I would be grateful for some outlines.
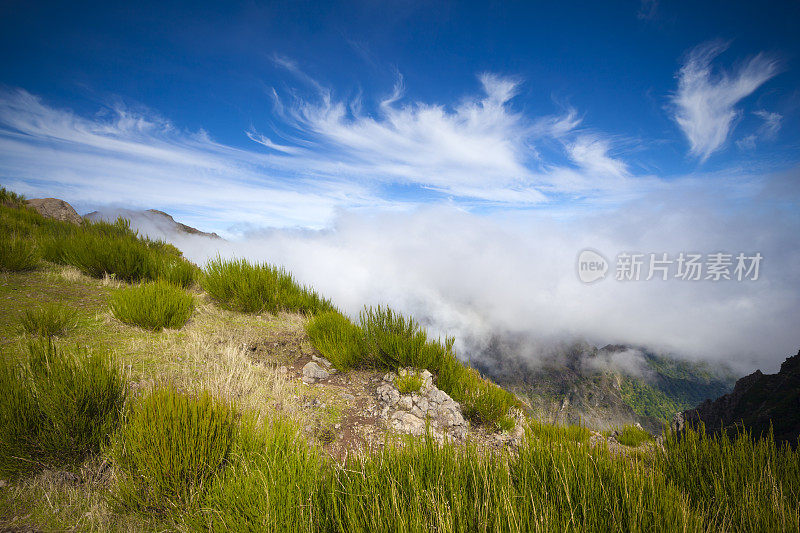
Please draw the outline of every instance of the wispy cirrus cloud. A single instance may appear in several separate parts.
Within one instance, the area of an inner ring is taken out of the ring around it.
[[[334,99],[333,92],[312,79],[286,58],[275,58],[277,63],[313,89],[314,98],[286,97],[273,90],[275,128],[266,133],[250,127],[242,135],[254,143],[250,148],[217,143],[205,131],[187,132],[148,110],[133,111],[120,105],[103,108],[102,112],[88,117],[51,106],[22,89],[0,91],[0,179],[28,194],[58,195],[92,208],[99,204],[124,203],[131,206],[155,207],[188,214],[187,222],[202,221],[203,227],[223,233],[243,219],[257,226],[293,226],[320,227],[330,223],[337,209],[406,209],[429,202],[447,202],[469,208],[480,205],[515,207],[538,206],[562,195],[605,200],[652,186],[652,178],[631,176],[624,161],[612,155],[609,137],[582,129],[582,119],[572,107],[556,115],[530,116],[512,110],[511,102],[522,84],[519,79],[488,74],[479,75],[481,92],[449,105],[407,101],[401,77],[389,95],[379,100],[371,114],[360,98],[349,101]],[[563,152],[557,162],[542,159],[535,146],[543,141]],[[413,194],[394,197],[393,186],[412,187]]]
[[[783,116],[778,113],[761,110],[753,111],[753,115],[757,116],[763,120],[762,124],[757,128],[755,132],[736,141],[737,147],[741,150],[752,150],[756,148],[757,141],[762,140],[771,140],[775,138],[780,130],[782,122]]]
[[[779,64],[777,60],[761,53],[751,57],[733,72],[713,72],[712,61],[729,47],[729,43],[716,40],[701,44],[691,51],[678,74],[678,89],[672,99],[675,109],[674,117],[690,144],[690,153],[704,161],[713,153],[723,146],[740,112],[736,107],[740,101],[751,94],[779,71]]]
[[[44,104],[41,99],[22,90],[0,91],[0,174],[4,183],[26,194],[59,196],[82,205],[121,204],[144,207],[168,207],[192,223],[224,232],[231,226],[244,220],[255,226],[301,226],[321,227],[329,222],[338,208],[357,208],[361,206],[389,206],[368,188],[353,182],[299,178],[289,179],[262,154],[216,143],[203,132],[185,132],[153,114],[134,113],[121,107],[107,109],[105,116],[87,118]]]

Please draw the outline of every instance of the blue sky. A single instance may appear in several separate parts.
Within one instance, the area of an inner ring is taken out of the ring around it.
[[[797,164],[800,97],[796,28],[800,11],[798,3],[667,3],[650,1],[583,5],[575,4],[404,2],[171,3],[171,7],[144,2],[118,7],[106,3],[4,2],[0,18],[0,181],[29,195],[60,195],[84,210],[109,203],[160,208],[230,236],[245,227],[326,226],[340,209],[413,209],[421,204],[444,203],[477,212],[530,209],[566,212],[613,206],[682,179],[715,175],[724,186]]]
[[[323,2],[185,4],[141,1],[131,4],[5,1],[0,8],[0,183],[29,197],[55,196],[69,201],[81,212],[112,208],[161,209],[187,224],[228,237],[228,242],[184,239],[176,243],[196,263],[220,253],[281,264],[355,315],[364,304],[387,304],[416,316],[435,331],[455,335],[465,356],[474,358],[494,333],[530,337],[531,354],[541,353],[548,341],[581,338],[597,343],[632,343],[687,356],[738,362],[741,369],[773,368],[799,345],[795,326],[800,312],[800,134],[799,2],[638,2],[569,3]],[[613,259],[621,251],[762,253],[765,262],[758,282],[662,282],[581,284],[574,271],[577,253],[588,246]]]

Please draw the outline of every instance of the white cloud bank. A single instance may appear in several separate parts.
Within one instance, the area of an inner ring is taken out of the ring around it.
[[[342,213],[332,228],[322,231],[271,230],[252,234],[243,242],[218,242],[199,238],[168,236],[199,264],[218,253],[284,265],[303,282],[311,284],[353,316],[365,305],[388,304],[421,320],[437,333],[455,335],[460,355],[476,360],[493,339],[514,339],[519,354],[534,359],[569,340],[583,339],[596,345],[629,344],[694,359],[724,362],[743,374],[759,367],[769,372],[800,347],[796,325],[800,310],[800,252],[791,245],[800,230],[796,207],[800,201],[800,167],[788,173],[767,178],[743,178],[741,187],[730,187],[728,176],[681,180],[665,193],[601,213],[562,219],[528,213],[489,218],[442,206],[401,213]],[[588,247],[601,251],[612,263],[619,252],[668,253],[673,258],[680,252],[761,253],[764,258],[758,281],[643,281],[623,283],[610,278],[588,286],[580,282],[575,271],[578,252]]]
[[[779,68],[777,60],[762,53],[749,58],[734,72],[712,72],[712,61],[728,48],[728,43],[720,41],[711,41],[698,46],[691,51],[678,74],[678,89],[672,100],[676,109],[674,118],[690,143],[690,152],[704,161],[713,153],[723,146],[740,113],[736,105],[777,73]]]

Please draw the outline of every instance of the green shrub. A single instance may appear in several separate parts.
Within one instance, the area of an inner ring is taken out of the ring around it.
[[[653,467],[679,488],[718,531],[799,531],[800,525],[800,448],[793,449],[788,446],[777,446],[770,433],[766,438],[754,439],[750,434],[743,432],[731,438],[725,433],[716,437],[708,436],[703,428],[697,431],[689,429],[679,435],[673,432],[667,432],[663,448],[657,448]]]
[[[429,340],[426,333],[413,318],[406,318],[388,308],[378,307],[368,307],[360,315],[359,325],[355,325],[340,313],[324,313],[316,316],[307,324],[306,329],[313,345],[341,371],[360,367],[397,370],[404,367],[427,369],[437,376],[437,386],[461,404],[464,414],[475,423],[493,425],[500,429],[507,430],[513,428],[515,422],[509,415],[510,408],[521,405],[513,395],[482,377],[476,370],[466,366],[457,358],[453,349],[454,339],[448,338],[445,342]]]
[[[134,236],[109,235],[87,231],[82,231],[62,241],[62,254],[65,263],[72,265],[91,277],[102,278],[106,273],[122,281],[133,282],[151,279],[155,266],[153,262],[153,253],[144,243]]]
[[[114,441],[111,452],[121,475],[117,496],[123,506],[144,511],[153,510],[163,512],[192,508],[200,499],[215,475],[226,463],[234,439],[234,411],[228,404],[215,400],[206,392],[196,395],[181,393],[172,388],[160,388],[152,391],[133,405]]]
[[[153,331],[159,331],[164,328],[179,329],[188,321],[194,309],[194,299],[192,295],[179,288],[172,285],[165,281],[156,281],[118,290],[111,296],[111,309],[114,316],[123,322]]]
[[[339,312],[333,311],[327,311],[317,315],[306,324],[306,331],[313,345],[337,368],[346,371],[363,366],[366,352],[366,346],[363,334],[360,328]]]
[[[300,286],[284,269],[265,264],[252,264],[245,260],[226,260],[219,257],[208,262],[201,280],[201,286],[208,293],[223,307],[231,310],[249,313],[267,312],[275,314],[280,311],[297,312],[309,315],[334,310],[333,305],[310,288]]]
[[[75,326],[75,321],[72,315],[72,311],[63,305],[57,304],[49,304],[31,309],[26,309],[21,320],[20,328],[24,333],[46,337],[56,337],[66,335],[69,330]]]
[[[646,442],[653,442],[654,438],[648,432],[641,428],[636,426],[630,426],[630,425],[622,428],[616,435],[616,439],[620,444],[631,447],[637,447]]]
[[[0,271],[16,272],[33,270],[37,265],[40,259],[35,246],[30,240],[9,234],[2,234],[0,237]]]
[[[0,205],[4,206],[13,207],[20,207],[25,205],[25,199],[23,195],[8,190],[3,187],[0,187]]]
[[[418,373],[407,373],[407,374],[398,376],[395,381],[396,386],[401,394],[408,394],[414,392],[418,392],[422,388],[423,382],[422,376]]]
[[[11,360],[7,356],[0,360],[0,475],[13,477],[43,468],[54,468],[79,462],[89,454],[98,452],[116,426],[125,397],[125,385],[121,375],[109,358],[105,355],[60,349],[48,338],[28,343],[28,357],[21,362]]]
[[[168,255],[156,256],[152,259],[153,270],[148,275],[148,279],[162,279],[176,286],[186,288],[192,285],[197,277],[199,270],[196,266],[182,258]]]
[[[310,447],[297,429],[287,422],[278,420],[257,422],[248,416],[239,427],[235,445],[230,456],[230,464],[215,481],[203,503],[203,507],[209,510],[206,516],[206,523],[198,529],[209,531],[284,531],[290,532],[319,530],[313,526],[323,509],[317,509],[312,506],[325,465],[318,451]]]

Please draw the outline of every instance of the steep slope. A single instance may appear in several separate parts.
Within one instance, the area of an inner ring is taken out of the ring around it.
[[[637,423],[657,434],[671,420],[674,414],[707,399],[730,391],[734,380],[733,375],[725,368],[714,369],[703,363],[694,363],[622,345],[611,345],[599,348],[583,343],[568,345],[545,357],[532,361],[515,355],[514,345],[495,341],[483,353],[476,365],[481,371],[503,386],[528,399],[536,415],[542,419],[556,423],[571,424],[582,423],[593,429],[605,430]]]
[[[87,219],[92,221],[103,220],[112,220],[121,217],[129,219],[134,227],[139,228],[142,233],[159,238],[165,235],[194,235],[212,238],[220,239],[219,235],[202,231],[182,223],[175,221],[173,217],[165,212],[153,209],[144,210],[115,209],[106,211],[93,211],[83,216]]]
[[[786,358],[777,374],[764,374],[759,370],[738,380],[733,391],[714,400],[706,400],[695,408],[681,412],[675,417],[673,424],[676,429],[682,430],[687,426],[695,426],[702,422],[709,431],[727,431],[733,433],[739,428],[743,427],[752,432],[755,437],[767,434],[772,426],[775,440],[786,442],[793,446],[797,446],[800,435],[800,350],[796,355]]]

